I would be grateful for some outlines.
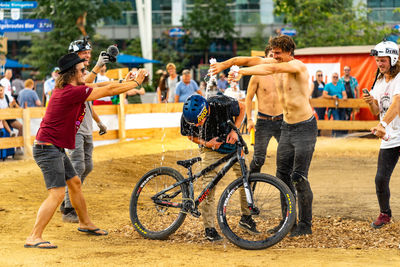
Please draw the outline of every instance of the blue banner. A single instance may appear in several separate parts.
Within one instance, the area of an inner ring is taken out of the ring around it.
[[[13,8],[22,9],[32,9],[37,7],[38,6],[36,1],[17,1],[13,2],[0,2],[0,8],[9,9]]]
[[[53,28],[53,23],[48,19],[32,19],[16,20],[7,19],[3,20],[0,20],[0,32],[48,32],[52,30]]]

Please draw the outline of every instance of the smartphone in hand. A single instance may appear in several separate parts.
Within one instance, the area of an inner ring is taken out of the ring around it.
[[[363,88],[365,89],[362,89],[363,94],[366,94],[364,95],[370,96],[370,94],[368,90],[369,89]]]

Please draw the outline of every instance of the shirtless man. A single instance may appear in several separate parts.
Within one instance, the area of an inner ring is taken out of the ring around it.
[[[246,102],[246,114],[248,119],[247,128],[249,132],[253,129],[255,129],[255,139],[253,160],[250,165],[250,173],[259,173],[265,161],[267,147],[272,136],[279,142],[281,131],[281,126],[283,118],[282,110],[282,106],[279,101],[276,88],[272,76],[268,75],[269,76],[253,76],[251,77],[247,91]],[[252,101],[255,94],[258,101],[258,107],[257,122],[255,126],[251,116],[252,106]],[[273,56],[270,46],[268,44],[265,50],[266,58],[272,58]]]
[[[216,74],[233,65],[246,66],[252,66],[240,69],[238,74],[234,79],[238,81],[244,75],[273,75],[278,94],[279,100],[283,108],[283,120],[281,130],[281,135],[278,147],[277,156],[277,169],[276,176],[281,179],[290,187],[293,192],[297,191],[298,210],[299,222],[294,230],[292,230],[291,236],[297,236],[311,234],[312,218],[312,206],[313,194],[308,179],[308,172],[315,146],[317,134],[317,123],[315,118],[309,100],[311,93],[309,85],[309,74],[304,63],[294,59],[295,42],[288,36],[283,35],[271,39],[268,44],[272,47],[273,59],[268,58],[250,57],[236,57],[220,63],[212,64],[213,74]]]

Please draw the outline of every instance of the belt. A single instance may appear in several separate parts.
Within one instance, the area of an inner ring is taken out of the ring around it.
[[[283,120],[283,114],[281,114],[277,116],[262,115],[258,114],[257,118],[265,120],[274,121]]]
[[[51,143],[47,142],[43,142],[38,140],[34,140],[34,147],[44,149],[49,149],[53,147],[57,148],[60,152],[64,152],[65,151],[64,148],[61,148],[56,146]]]

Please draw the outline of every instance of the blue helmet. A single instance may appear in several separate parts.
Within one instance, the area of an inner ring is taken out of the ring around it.
[[[186,121],[191,124],[196,124],[202,121],[205,117],[209,115],[209,105],[206,99],[203,97],[199,95],[191,95],[185,102],[183,108],[183,116]]]

